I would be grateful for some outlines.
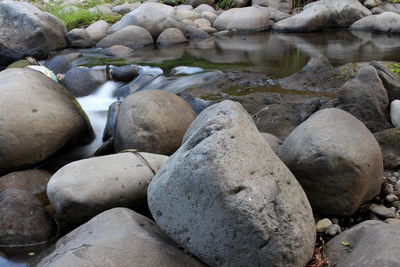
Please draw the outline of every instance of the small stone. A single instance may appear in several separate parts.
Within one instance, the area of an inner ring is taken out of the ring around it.
[[[393,176],[388,176],[387,178],[390,182],[395,183],[397,182],[397,178]]]
[[[400,201],[395,201],[391,203],[392,207],[395,207],[397,209],[395,210],[400,210]]]
[[[386,202],[391,203],[398,200],[398,197],[397,196],[393,194],[390,194],[385,197]]]
[[[331,222],[332,220],[332,224],[339,224],[339,220],[336,218],[332,218]]]
[[[325,234],[326,234],[333,237],[334,236],[339,235],[337,234],[341,233],[341,229],[339,225],[337,224],[333,224],[331,225],[325,230]]]
[[[394,190],[398,192],[399,190],[400,192],[400,183],[396,183],[394,186]]]
[[[395,177],[398,179],[400,178],[400,173],[398,172],[394,172],[393,175]]]
[[[384,221],[389,224],[400,225],[400,219],[389,218]]]
[[[369,210],[373,212],[374,214],[380,216],[378,217],[387,218],[394,218],[396,217],[395,213],[395,209],[384,207],[386,206],[381,205],[371,204],[369,208]]]
[[[326,231],[332,224],[331,220],[327,219],[329,218],[324,218],[326,219],[319,220],[316,225],[316,229],[318,233],[322,233]]]
[[[394,186],[390,184],[386,184],[384,188],[384,191],[388,193],[389,194],[393,193],[394,191]]]

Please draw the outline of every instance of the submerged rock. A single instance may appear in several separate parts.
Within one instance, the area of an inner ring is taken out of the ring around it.
[[[251,118],[240,104],[230,101],[224,101],[207,108],[197,117],[185,134],[182,146],[173,154],[169,160],[153,179],[148,190],[148,201],[150,209],[156,221],[165,232],[188,251],[209,265],[216,266],[304,266],[309,260],[313,253],[315,237],[315,227],[311,209],[304,192],[292,174],[273,152],[255,126]]]
[[[159,90],[147,90],[138,92],[128,96],[122,103],[117,118],[116,123],[115,142],[114,146],[116,152],[126,149],[136,149],[140,151],[154,153],[169,155],[173,153],[180,145],[186,130],[195,117],[193,110],[183,99],[173,94]]]
[[[115,207],[136,207],[146,203],[147,195],[147,188],[151,180],[160,167],[161,167],[169,157],[161,155],[145,153],[128,153],[123,153],[77,161],[64,166],[51,177],[47,189],[49,198],[58,215],[67,221],[77,223],[83,222],[108,209]]]
[[[66,146],[87,142],[93,137],[92,129],[85,113],[72,95],[61,85],[37,71],[25,67],[25,69],[10,69],[0,72],[0,90],[2,94],[0,101],[0,174],[30,167],[40,163]]]
[[[370,220],[361,223],[340,234],[331,240],[326,245],[328,258],[335,267],[354,267],[358,266],[373,267],[377,266],[384,267],[390,267],[397,266],[400,261],[400,256],[396,248],[398,245],[400,233],[400,227],[397,225],[393,225],[374,220]]]
[[[98,68],[79,67],[75,67],[67,71],[62,81],[63,85],[76,97],[86,96],[94,92],[101,85],[105,83],[108,79],[106,69]]]
[[[145,217],[140,215],[135,212],[125,208],[115,208],[104,212],[94,218],[85,224],[77,228],[59,240],[55,245],[54,251],[37,264],[38,267],[48,267],[71,266],[77,267],[94,266],[121,267],[144,266],[164,266],[168,267],[203,266],[200,262],[186,254],[181,250],[177,248],[177,244],[173,243],[161,230],[154,222]]]
[[[286,139],[278,151],[278,155],[293,173],[303,187],[314,210],[322,214],[336,216],[348,216],[353,214],[363,202],[374,198],[380,191],[383,173],[383,164],[382,155],[378,143],[368,129],[356,118],[350,114],[339,109],[330,108],[318,111],[294,130]]]

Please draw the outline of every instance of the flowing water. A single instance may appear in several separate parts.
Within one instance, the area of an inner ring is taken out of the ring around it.
[[[312,55],[316,53],[323,53],[334,66],[350,63],[378,60],[387,61],[400,61],[400,35],[393,35],[343,31],[325,31],[325,32],[301,34],[285,34],[269,33],[254,35],[215,37],[203,41],[161,49],[150,47],[138,50],[129,56],[121,58],[109,56],[103,49],[95,49],[79,50],[84,55],[72,62],[70,66],[88,66],[137,64],[141,66],[137,77],[131,84],[130,91],[135,91],[151,89],[160,89],[175,93],[182,93],[188,88],[192,88],[217,79],[225,72],[233,70],[249,70],[265,74],[268,78],[263,85],[255,84],[248,90],[240,93],[249,94],[264,86],[282,93],[285,89],[276,87],[275,80],[286,77],[302,69]],[[109,106],[115,101],[123,99],[127,94],[124,90],[124,84],[108,81],[98,88],[95,92],[88,96],[78,98],[79,102],[88,115],[97,137],[91,144],[77,149],[82,158],[92,155],[102,142],[102,136]],[[0,266],[26,266],[26,263],[19,263],[6,260],[0,256]],[[226,94],[238,94],[238,90],[226,91]],[[77,51],[65,50],[61,54],[71,53]],[[285,92],[296,94],[295,90]]]

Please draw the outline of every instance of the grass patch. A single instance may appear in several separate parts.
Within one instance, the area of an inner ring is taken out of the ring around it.
[[[95,13],[90,12],[88,9],[97,6],[101,4],[106,4],[107,1],[112,2],[112,0],[99,1],[97,0],[91,0],[79,6],[63,6],[59,4],[54,3],[50,3],[41,8],[42,10],[51,14],[59,18],[65,25],[68,31],[74,28],[81,28],[86,27],[95,22],[99,20],[103,20],[109,23],[114,23],[121,19],[122,15],[116,14],[107,14],[99,12]]]
[[[392,63],[388,65],[389,69],[394,73],[398,75],[400,75],[400,63]]]

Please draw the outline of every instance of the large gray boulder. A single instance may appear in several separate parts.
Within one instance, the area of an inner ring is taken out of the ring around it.
[[[67,145],[89,141],[92,136],[92,129],[85,113],[72,95],[61,85],[37,71],[28,68],[22,69],[14,68],[0,72],[0,90],[1,94],[0,103],[0,174],[32,166],[43,161]]]
[[[397,248],[400,241],[400,229],[399,225],[394,225],[375,220],[369,220],[361,223],[342,233],[327,243],[327,250],[328,258],[331,262],[333,266],[340,267],[356,267],[360,266],[367,267],[373,267],[377,266],[384,267],[394,267],[399,265],[400,259],[400,255]],[[344,241],[350,244],[349,246],[342,245]]]
[[[383,163],[381,150],[374,137],[362,122],[347,112],[334,108],[329,108],[318,111],[295,129],[286,139],[279,149],[278,155],[293,173],[304,189],[314,210],[321,214],[336,216],[346,216],[351,215],[359,208],[362,203],[375,197],[380,191],[383,173]]]
[[[116,152],[126,149],[136,149],[140,151],[168,155],[174,153],[179,146],[186,131],[190,124],[194,120],[195,115],[189,104],[181,98],[173,94],[159,90],[147,90],[135,93],[127,97],[122,103],[117,118],[116,123],[114,148]]]
[[[380,14],[368,16],[360,19],[355,22],[350,26],[350,30],[355,31],[362,31],[385,32],[400,32],[400,14],[392,12],[385,12]]]
[[[164,4],[156,3],[144,3],[138,7],[138,8],[124,16],[122,19],[109,28],[108,33],[114,33],[128,26],[133,25],[139,26],[149,31],[155,40],[158,36],[165,28],[162,27],[162,22],[167,18],[172,16],[174,12],[174,8],[170,6]]]
[[[328,21],[330,15],[330,11],[326,6],[322,5],[315,5],[309,8],[298,14],[288,18],[278,21],[273,27],[274,30],[280,32],[309,32],[321,30],[325,27]]]
[[[305,266],[313,253],[315,238],[315,227],[311,209],[303,190],[292,174],[271,149],[255,126],[251,118],[240,104],[230,101],[223,101],[204,110],[191,125],[185,135],[182,145],[151,181],[148,191],[148,201],[150,209],[156,221],[165,232],[189,252],[211,266]]]
[[[366,65],[360,69],[356,77],[353,79],[345,83],[338,91],[338,103],[337,107],[350,113],[360,120],[373,132],[380,131],[391,127],[388,121],[388,114],[389,100],[387,92],[375,68],[369,65]]]
[[[223,12],[214,22],[213,27],[219,30],[231,30],[235,29],[241,32],[259,32],[267,30],[271,27],[272,22],[264,11],[260,8],[256,6],[240,8],[234,8]]]
[[[78,223],[87,220],[108,209],[115,207],[136,207],[146,203],[147,197],[147,188],[151,180],[155,174],[168,158],[167,156],[145,153],[130,153],[128,152],[82,160],[73,162],[63,167],[52,176],[47,187],[47,193],[51,203],[58,215],[67,221]]]
[[[203,266],[200,262],[186,254],[181,250],[168,238],[154,222],[141,215],[131,210],[124,208],[115,208],[104,212],[94,218],[85,224],[77,228],[59,240],[55,245],[54,250],[37,264],[38,267],[53,267],[68,266],[81,267],[96,266],[119,267],[146,266],[164,266],[168,267]]]
[[[98,42],[96,46],[102,48],[108,48],[117,45],[122,45],[127,47],[132,48],[142,47],[148,45],[153,44],[153,39],[150,33],[145,29],[141,27],[135,26],[128,26],[112,34],[107,36]]]
[[[52,15],[41,11],[30,3],[24,2],[4,0],[0,2],[0,44],[8,48],[27,54],[29,54],[29,50],[40,48],[49,51],[65,48],[66,44],[65,36],[66,34],[66,29],[64,25],[59,19]]]
[[[304,9],[305,10],[314,6],[315,5],[325,5],[330,11],[330,17],[327,26],[332,26],[347,27],[356,21],[364,17],[373,14],[368,9],[361,4],[359,0],[321,0],[319,1],[313,2],[305,6]]]

